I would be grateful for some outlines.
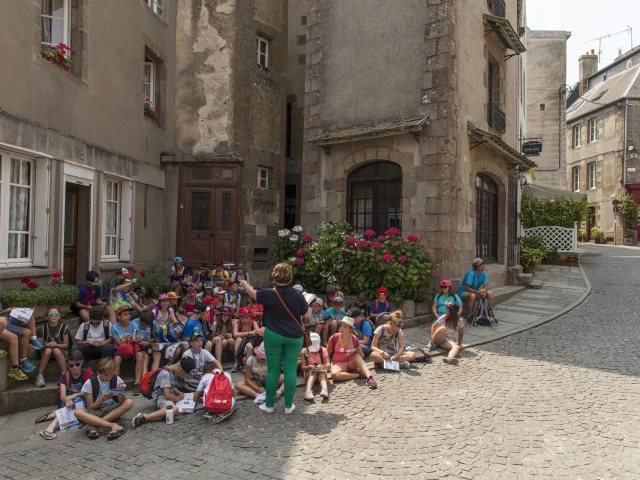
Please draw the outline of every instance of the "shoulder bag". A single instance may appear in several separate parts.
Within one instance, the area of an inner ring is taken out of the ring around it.
[[[311,344],[310,334],[305,329],[300,319],[297,319],[292,313],[283,300],[276,288],[273,289],[273,290],[279,299],[281,303],[287,312],[300,328],[302,333],[304,337],[303,344],[304,347],[309,347]]]

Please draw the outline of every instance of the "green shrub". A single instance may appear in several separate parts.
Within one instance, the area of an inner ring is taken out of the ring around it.
[[[525,247],[521,249],[521,254],[520,258],[522,266],[526,268],[534,268],[541,264],[543,260],[544,256],[544,252],[536,248]]]
[[[146,298],[153,298],[160,294],[162,290],[169,287],[170,267],[166,262],[156,262],[149,265],[144,269],[128,268],[132,278],[136,278],[136,283],[132,289],[140,285],[144,286],[148,293]],[[116,275],[112,275],[106,279],[102,279],[103,289],[103,294],[106,294],[106,289],[108,285],[112,280],[116,279]]]
[[[591,235],[593,239],[603,239],[604,237],[604,233],[602,229],[598,227],[596,227],[591,230]]]
[[[618,200],[618,211],[622,224],[625,229],[629,229],[634,228],[638,221],[638,208],[632,195],[627,195]]]
[[[531,248],[540,250],[545,253],[548,251],[546,244],[543,237],[539,235],[529,235],[531,236],[521,237],[520,240],[520,245],[521,249],[526,248]]]
[[[32,289],[26,288],[6,291],[0,297],[0,301],[5,308],[14,307],[21,307],[30,308],[38,306],[61,305],[69,305],[77,300],[78,296],[78,291],[77,287],[69,285],[58,286],[56,285],[45,285]]]
[[[559,254],[557,250],[553,249],[555,250],[546,251],[543,258],[543,261],[548,262],[560,261],[564,258]]]
[[[576,201],[560,197],[553,199],[542,201],[525,194],[522,196],[521,205],[521,210],[519,214],[522,224],[526,228],[531,228],[539,226],[558,226],[568,228],[573,228],[575,221],[579,224],[586,219],[588,212],[588,204],[587,199]]]

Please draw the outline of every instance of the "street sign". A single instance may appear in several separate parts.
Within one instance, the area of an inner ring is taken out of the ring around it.
[[[528,156],[539,156],[542,151],[542,142],[538,141],[529,141],[522,144],[522,151],[523,155]]]

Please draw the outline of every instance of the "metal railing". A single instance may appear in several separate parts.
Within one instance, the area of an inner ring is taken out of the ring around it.
[[[497,104],[492,103],[488,105],[488,120],[489,126],[503,133],[506,132],[506,115],[500,108]]]
[[[494,15],[498,17],[505,18],[506,12],[506,7],[505,0],[488,0],[488,6],[490,10]]]

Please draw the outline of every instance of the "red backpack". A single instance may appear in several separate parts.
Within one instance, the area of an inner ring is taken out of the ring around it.
[[[160,372],[165,369],[160,368],[160,369],[151,370],[142,376],[140,382],[140,391],[143,396],[148,399],[153,399],[153,394],[155,390],[155,386],[157,377]]]
[[[212,373],[213,375],[204,403],[205,410],[210,413],[215,414],[221,414],[229,412],[231,410],[233,402],[233,391],[230,383],[227,377],[222,373]]]

